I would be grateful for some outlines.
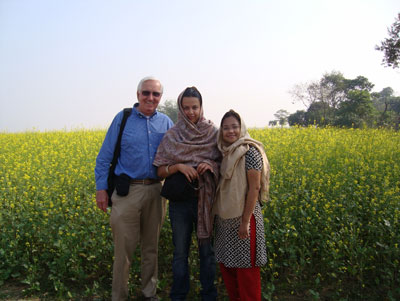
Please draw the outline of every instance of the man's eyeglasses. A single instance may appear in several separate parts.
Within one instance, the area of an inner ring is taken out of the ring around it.
[[[159,92],[157,92],[144,90],[140,92],[142,93],[141,94],[145,96],[150,96],[151,93],[154,97],[160,97],[161,95],[161,93]]]

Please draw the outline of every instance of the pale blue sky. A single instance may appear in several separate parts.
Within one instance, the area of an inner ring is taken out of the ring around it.
[[[165,89],[163,100],[174,99],[187,86],[196,85],[203,94],[205,115],[218,124],[224,112],[232,108],[241,114],[248,126],[265,127],[278,109],[286,109],[291,113],[304,108],[299,104],[293,104],[289,91],[296,84],[320,79],[325,72],[341,71],[347,79],[361,75],[366,77],[375,85],[374,92],[389,86],[400,96],[400,71],[381,66],[382,54],[373,48],[387,36],[387,29],[400,11],[400,0],[337,0],[333,1],[315,0],[248,1],[228,0],[224,1],[132,0],[0,0],[0,131],[46,130],[84,128],[107,128],[118,111],[136,102],[136,88],[139,80],[146,75],[156,76],[163,82]]]

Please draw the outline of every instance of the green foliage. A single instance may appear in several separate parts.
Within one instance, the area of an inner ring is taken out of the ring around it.
[[[271,200],[263,207],[269,263],[262,270],[263,297],[268,300],[298,299],[349,300],[382,299],[393,300],[400,298],[399,260],[400,180],[400,134],[394,131],[370,129],[358,130],[301,128],[252,130],[250,134],[264,143],[271,166]],[[77,131],[40,133],[0,134],[0,285],[18,282],[26,285],[25,293],[50,299],[67,300],[87,299],[106,300],[110,298],[113,249],[109,217],[97,208],[95,202],[94,168],[95,159],[105,135],[105,131]],[[168,214],[160,237],[159,274],[159,295],[163,300],[167,300],[171,282],[171,264],[173,249]],[[189,265],[192,269],[190,300],[198,299],[200,290],[197,244],[194,237]],[[140,253],[138,249],[134,255],[130,284],[130,294],[135,297],[140,295]],[[219,273],[216,282],[222,300],[226,293]]]
[[[358,128],[365,126],[365,125],[370,126],[372,125],[372,119],[374,108],[371,99],[370,94],[366,91],[351,90],[348,94],[348,100],[342,103],[341,104],[336,115],[335,124],[341,126],[353,127]]]
[[[376,118],[378,126],[388,126],[393,125],[397,129],[399,128],[400,118],[400,97],[394,96],[394,92],[392,88],[388,87],[381,90],[383,91],[372,93],[371,95],[374,107],[377,111],[377,116]]]
[[[303,110],[297,110],[296,112],[288,116],[288,122],[290,126],[305,126],[306,124],[306,112]]]
[[[278,123],[280,126],[284,126],[288,121],[289,112],[288,112],[285,110],[279,109],[274,115],[276,119],[276,120],[271,121],[270,120],[269,125],[276,126]]]
[[[323,125],[327,125],[331,124],[334,117],[334,113],[336,110],[328,105],[327,103],[321,102],[316,102],[310,105],[310,106],[305,114],[305,123],[308,125],[317,124],[322,126]]]
[[[380,46],[376,46],[376,50],[382,51],[384,53],[384,57],[382,61],[382,64],[388,67],[392,67],[394,69],[399,67],[400,61],[400,12],[392,25],[388,30],[389,37],[382,41]]]
[[[339,72],[334,71],[326,74],[318,81],[307,84],[300,84],[295,86],[291,91],[294,101],[300,101],[307,107],[307,111],[298,111],[288,117],[289,125],[297,125],[306,126],[310,125],[327,126],[352,127],[362,127],[366,126],[383,127],[381,126],[399,128],[400,116],[396,111],[398,98],[393,95],[393,90],[389,87],[378,93],[371,91],[374,86],[366,77],[359,76],[354,79],[347,79]]]
[[[175,123],[176,123],[178,116],[178,111],[177,102],[173,100],[166,100],[164,103],[159,105],[157,109],[159,111],[165,114]]]

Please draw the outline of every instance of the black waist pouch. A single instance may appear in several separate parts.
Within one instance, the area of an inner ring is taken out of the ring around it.
[[[192,183],[188,181],[185,175],[180,172],[178,172],[166,178],[160,194],[164,197],[171,201],[177,201],[181,202],[186,201],[197,199],[198,184],[197,180]]]
[[[120,174],[122,175],[116,176],[116,185],[115,187],[118,195],[120,196],[124,196],[128,195],[129,191],[130,183],[131,183],[131,179],[128,175],[124,174]]]

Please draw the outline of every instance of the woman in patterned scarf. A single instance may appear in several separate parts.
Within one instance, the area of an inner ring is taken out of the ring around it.
[[[230,300],[261,300],[261,290],[260,267],[267,262],[263,218],[260,203],[268,198],[269,174],[269,164],[262,144],[249,136],[244,123],[235,111],[231,110],[223,116],[218,136],[218,147],[223,155],[220,172],[220,182],[218,186],[213,211],[215,215],[215,247],[216,261],[220,263],[220,268]]]
[[[220,153],[217,147],[217,129],[211,121],[204,118],[201,93],[194,87],[188,87],[178,96],[178,121],[164,136],[158,148],[153,164],[158,167],[158,176],[165,178],[179,172],[185,175],[188,181],[192,183],[197,180],[199,186],[197,197],[183,201],[169,200],[169,214],[173,237],[174,250],[172,266],[173,276],[173,282],[170,294],[171,300],[185,300],[190,287],[188,260],[192,232],[195,227],[198,240],[200,260],[200,276],[202,300],[216,300],[217,292],[214,284],[215,272],[215,261],[214,252],[211,242],[212,225],[211,212],[218,181]]]

